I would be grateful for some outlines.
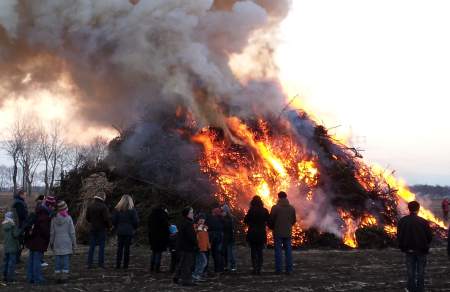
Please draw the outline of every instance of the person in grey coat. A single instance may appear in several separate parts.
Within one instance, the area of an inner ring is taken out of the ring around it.
[[[57,205],[57,215],[51,220],[50,241],[49,245],[55,257],[55,273],[58,282],[63,282],[67,280],[69,275],[70,257],[73,254],[76,247],[76,236],[73,221],[68,212],[67,204],[63,201],[59,201]]]

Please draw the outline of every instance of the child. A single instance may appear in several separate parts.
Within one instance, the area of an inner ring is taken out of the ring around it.
[[[195,267],[193,275],[193,279],[197,281],[204,281],[201,276],[202,276],[207,264],[207,253],[210,249],[210,245],[208,231],[208,227],[205,223],[205,217],[201,215],[198,219],[196,226],[195,224],[195,229],[197,236],[198,245],[199,251],[197,254]]]
[[[177,255],[176,245],[177,241],[177,235],[178,231],[176,225],[170,225],[169,228],[169,248],[171,256],[170,267],[170,272],[173,273],[174,273],[177,265],[178,260]]]
[[[72,255],[76,247],[75,228],[71,217],[68,213],[68,209],[66,203],[63,201],[59,201],[57,205],[57,215],[51,220],[50,237],[50,246],[55,256],[55,272],[58,283],[61,283],[67,281],[69,273],[70,259],[70,255]]]
[[[15,282],[15,271],[16,259],[19,248],[19,239],[20,231],[17,227],[14,221],[14,216],[13,212],[8,212],[5,214],[5,218],[2,224],[4,239],[4,256],[3,279],[6,282]]]

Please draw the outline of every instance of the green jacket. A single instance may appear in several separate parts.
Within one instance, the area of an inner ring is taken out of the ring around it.
[[[18,238],[20,234],[20,231],[13,222],[9,221],[4,221],[2,224],[3,235],[4,239],[4,252],[7,253],[16,253],[19,249],[19,240]]]

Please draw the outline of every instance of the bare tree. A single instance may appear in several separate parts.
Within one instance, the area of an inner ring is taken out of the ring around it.
[[[20,149],[20,155],[19,162],[22,167],[23,171],[24,182],[24,186],[26,186],[27,193],[30,195],[32,194],[32,186],[35,173],[38,166],[41,160],[40,146],[39,139],[40,135],[39,130],[36,126],[29,122],[23,125],[23,141],[22,146]]]
[[[20,118],[15,121],[15,123],[11,128],[9,138],[3,143],[3,147],[7,153],[11,158],[13,162],[12,171],[12,177],[13,189],[14,195],[17,191],[18,187],[17,177],[18,179],[19,165],[20,157],[22,149],[24,142],[24,135],[23,124]]]
[[[79,167],[83,164],[86,159],[86,152],[83,146],[82,146],[74,144],[70,145],[67,145],[65,152],[65,160],[66,158],[65,164],[67,164],[68,168],[78,170]]]
[[[10,168],[4,165],[0,165],[0,191],[4,191],[4,190],[9,188],[10,186]]]
[[[107,154],[108,140],[102,137],[98,136],[93,141],[88,147],[87,150],[87,160],[95,165],[96,165],[105,158]]]
[[[60,164],[60,162],[64,160],[65,150],[65,145],[64,140],[62,136],[62,130],[61,125],[59,121],[55,120],[50,125],[49,129],[41,128],[39,135],[40,135],[40,143],[39,147],[41,156],[44,163],[44,167],[43,180],[45,187],[45,194],[48,194],[51,189],[53,189],[55,180],[56,171]]]

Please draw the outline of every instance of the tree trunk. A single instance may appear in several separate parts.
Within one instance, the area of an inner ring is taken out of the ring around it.
[[[51,172],[50,185],[50,189],[52,190],[54,185],[55,175],[56,168],[57,162],[57,157],[55,152],[53,159],[53,162]]]
[[[22,187],[24,191],[27,191],[26,178],[27,174],[26,176],[26,167],[24,166],[22,166]]]
[[[49,185],[48,170],[48,166],[49,162],[47,157],[45,157],[45,163],[44,180],[45,187],[44,194],[47,195],[48,195],[49,191]]]
[[[18,167],[17,165],[18,163],[16,158],[14,158],[13,173],[12,177],[13,185],[13,194],[16,195],[17,193],[18,188],[17,187],[17,181]]]

